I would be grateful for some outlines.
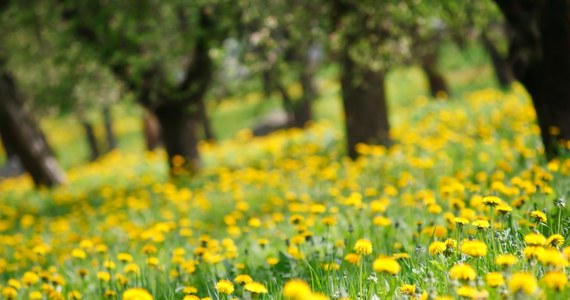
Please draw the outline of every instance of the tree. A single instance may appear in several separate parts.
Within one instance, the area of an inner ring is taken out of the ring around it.
[[[10,150],[16,153],[24,167],[31,176],[34,182],[38,186],[54,186],[62,183],[66,180],[64,173],[60,168],[49,146],[45,137],[30,114],[25,110],[23,98],[19,91],[15,81],[5,68],[5,60],[0,61],[0,134]]]
[[[570,1],[564,0],[524,1],[516,0],[494,0],[504,15],[510,27],[512,34],[509,40],[509,62],[512,66],[515,77],[523,84],[531,96],[536,111],[538,124],[541,130],[541,136],[544,146],[546,157],[552,159],[559,155],[561,146],[570,139],[570,65]]]
[[[227,21],[220,12],[228,13],[232,11],[229,2],[219,1],[206,4],[196,2],[172,1],[161,2],[143,1],[127,1],[111,4],[96,0],[77,2],[64,0],[61,4],[61,16],[68,26],[72,36],[91,50],[93,56],[102,64],[108,67],[117,78],[135,95],[136,101],[155,115],[161,129],[161,137],[167,151],[171,174],[192,173],[200,167],[200,158],[197,147],[199,139],[198,128],[200,121],[200,106],[211,82],[215,66],[208,52],[218,43],[222,41],[228,32]]]

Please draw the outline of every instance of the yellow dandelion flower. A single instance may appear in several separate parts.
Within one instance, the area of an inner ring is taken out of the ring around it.
[[[512,265],[516,264],[518,260],[516,256],[509,254],[500,254],[502,255],[498,255],[495,259],[495,263],[499,266],[503,267],[503,268],[512,266]]]
[[[400,292],[403,294],[411,296],[414,296],[416,292],[416,286],[411,284],[404,284],[399,287]]]
[[[562,252],[555,248],[549,248],[544,250],[539,253],[537,253],[537,258],[539,262],[546,266],[554,267],[558,267],[560,268],[565,267],[569,264],[567,259],[563,254]]]
[[[508,286],[511,293],[514,294],[522,293],[526,295],[531,295],[535,293],[538,289],[538,285],[537,280],[532,274],[523,272],[519,272],[512,275],[509,281]]]
[[[502,201],[499,197],[495,196],[485,196],[482,202],[484,205],[494,207],[502,203]]]
[[[32,300],[39,300],[43,299],[42,293],[38,291],[32,291],[29,296],[29,299]]]
[[[283,297],[294,300],[310,299],[312,292],[308,284],[304,281],[300,279],[292,279],[285,283],[283,290]]]
[[[465,254],[474,257],[481,257],[486,255],[488,250],[487,246],[484,242],[476,240],[467,240],[469,241],[464,241],[461,246],[461,252]]]
[[[244,289],[251,292],[255,294],[266,294],[268,291],[266,287],[261,283],[257,282],[249,282],[251,283],[247,283],[244,287]]]
[[[279,263],[279,259],[274,257],[269,257],[266,259],[266,263],[271,266],[277,265]]]
[[[334,263],[326,263],[322,265],[322,266],[325,271],[335,271],[340,269],[340,265],[336,263],[332,262]]]
[[[72,250],[71,255],[73,258],[81,260],[86,258],[86,254],[84,250],[77,248]]]
[[[386,227],[391,225],[392,223],[392,221],[390,219],[383,216],[377,216],[373,218],[373,223],[375,226]]]
[[[100,281],[107,282],[109,281],[111,277],[109,273],[108,272],[100,271],[101,272],[97,272],[97,277]]]
[[[400,265],[394,258],[390,257],[378,257],[373,263],[373,267],[374,271],[386,273],[394,275],[399,273],[401,269]]]
[[[221,280],[216,283],[216,288],[219,293],[228,295],[233,293],[234,291],[234,287],[233,283],[228,280]]]
[[[551,247],[556,247],[556,248],[560,247],[564,244],[565,240],[563,236],[559,234],[553,234],[546,240],[546,244]]]
[[[470,265],[462,263],[458,263],[453,266],[452,267],[449,271],[450,278],[459,280],[464,281],[471,281],[475,279],[477,275],[475,271]]]
[[[344,261],[345,260],[350,263],[355,265],[359,263],[360,263],[361,257],[360,255],[353,253],[349,253],[344,257]]]
[[[566,287],[568,283],[568,279],[565,273],[561,271],[552,271],[546,273],[541,280],[546,286],[557,291],[561,291],[562,290]]]
[[[505,284],[505,281],[503,275],[499,272],[490,272],[485,275],[485,279],[488,286],[489,285],[491,287],[496,287],[501,286]]]
[[[458,288],[457,289],[457,294],[460,296],[467,298],[473,299],[477,293],[477,291],[474,287],[468,286],[462,286]]]
[[[472,225],[478,228],[479,229],[485,229],[490,227],[490,225],[488,221],[486,220],[476,220],[472,222]]]
[[[17,297],[18,291],[13,287],[9,286],[2,288],[2,294],[5,299],[14,299]]]
[[[372,253],[373,249],[372,244],[369,240],[365,239],[358,239],[353,249],[357,254],[364,255],[369,255]]]
[[[428,251],[430,255],[432,255],[443,254],[447,249],[446,243],[438,241],[433,241],[429,246]]]
[[[32,272],[25,272],[21,280],[24,285],[29,286],[36,284],[40,279],[38,275],[36,273]]]
[[[531,259],[537,259],[544,253],[545,249],[541,246],[527,246],[523,249],[523,253],[524,257],[530,260]]]
[[[461,217],[455,217],[453,220],[453,221],[455,224],[463,226],[464,225],[469,224],[469,220],[465,218]]]
[[[530,212],[530,217],[534,219],[537,222],[545,223],[547,221],[547,217],[545,213],[541,211],[537,210]]]
[[[200,298],[198,296],[194,295],[187,295],[185,296],[184,296],[183,300],[200,300]]]
[[[505,203],[500,203],[496,208],[497,212],[503,215],[505,215],[511,212],[512,212],[512,207]]]
[[[250,275],[242,274],[240,275],[239,275],[234,278],[234,282],[239,283],[237,284],[244,285],[253,282],[253,280]]]
[[[142,288],[132,288],[125,291],[122,298],[124,300],[153,300],[153,296],[146,290]]]
[[[546,245],[546,239],[542,234],[536,233],[532,233],[525,235],[524,240],[525,243],[530,246],[542,246]]]
[[[79,291],[75,290],[68,292],[68,299],[72,299],[77,300],[82,299],[82,295]]]
[[[184,294],[195,294],[199,291],[198,290],[196,287],[192,286],[188,286],[184,287],[182,291],[183,291]]]
[[[117,258],[120,262],[125,263],[129,263],[133,261],[133,256],[127,253],[119,253],[117,256]]]

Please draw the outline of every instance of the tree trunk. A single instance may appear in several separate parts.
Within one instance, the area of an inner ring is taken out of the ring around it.
[[[308,122],[312,120],[312,104],[316,97],[317,92],[313,80],[313,75],[307,70],[302,70],[300,77],[300,81],[302,89],[302,95],[299,101],[295,104],[293,113],[294,115],[294,119],[293,126],[299,128],[303,128]]]
[[[375,144],[388,145],[390,141],[389,136],[389,131],[388,112],[385,94],[385,73],[382,71],[375,71],[364,69],[367,67],[359,66],[350,58],[348,53],[344,53],[342,64],[341,84],[346,126],[347,144],[349,156],[353,159],[357,158],[358,154],[355,147],[358,143]]]
[[[91,123],[87,121],[82,121],[82,125],[85,131],[90,152],[90,159],[91,161],[95,161],[100,155],[98,144],[94,129]]]
[[[198,105],[198,111],[199,117],[201,121],[204,132],[204,136],[206,140],[213,141],[217,140],[215,135],[206,109],[205,101],[201,100],[200,100],[197,105]]]
[[[22,166],[15,149],[8,139],[1,135],[0,134],[0,139],[3,148],[6,155],[5,165],[0,169],[0,178],[5,177],[13,177],[22,175],[25,171]]]
[[[290,124],[294,124],[295,120],[294,107],[295,107],[293,101],[284,85],[279,81],[276,81],[276,86],[280,94],[281,94],[283,107],[287,115],[287,125],[290,126]]]
[[[9,74],[2,70],[0,76],[0,135],[10,143],[13,147],[24,167],[30,174],[36,186],[54,186],[65,182],[65,176],[51,152],[45,138],[37,125],[31,116],[24,110],[22,96],[18,93],[16,85],[13,79]]]
[[[192,174],[200,168],[201,163],[198,148],[199,139],[197,130],[200,125],[200,119],[197,111],[189,111],[187,106],[182,107],[178,106],[165,104],[156,108],[155,111],[161,130],[161,136],[167,151],[171,175]]]
[[[449,89],[445,79],[439,70],[437,63],[438,59],[436,51],[435,50],[422,57],[422,67],[427,77],[430,89],[430,93],[432,97],[438,97],[442,94],[449,95]]]
[[[112,117],[111,113],[110,108],[109,106],[104,106],[103,111],[103,116],[105,133],[107,146],[106,150],[107,152],[111,151],[116,148],[116,140],[112,125]]]
[[[161,131],[159,122],[157,118],[154,113],[146,109],[143,118],[143,129],[147,151],[153,151],[161,145]]]
[[[484,32],[481,36],[481,40],[491,60],[497,80],[502,88],[506,88],[510,86],[513,80],[513,75],[509,65],[506,59],[501,54],[498,50],[494,43],[489,38]]]
[[[509,60],[512,65],[515,77],[525,86],[532,98],[536,112],[547,159],[552,159],[560,155],[560,145],[570,140],[570,0],[548,0],[523,4],[519,1],[509,0],[496,0],[513,31],[510,41]]]

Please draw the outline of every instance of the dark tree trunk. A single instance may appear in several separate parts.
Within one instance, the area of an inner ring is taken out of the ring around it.
[[[204,131],[204,135],[205,139],[211,141],[215,141],[216,139],[213,129],[211,125],[210,119],[208,115],[205,103],[205,101],[201,100],[197,103],[198,108],[198,112],[201,123]]]
[[[430,93],[432,97],[438,97],[440,94],[445,93],[445,95],[449,95],[449,89],[445,79],[441,73],[438,67],[438,58],[437,53],[435,50],[422,57],[422,67],[427,77],[430,89]]]
[[[65,181],[65,176],[63,172],[60,168],[49,147],[44,136],[31,116],[24,110],[22,97],[18,92],[15,82],[7,72],[0,71],[0,135],[10,143],[13,147],[25,169],[29,172],[34,182],[38,186],[52,186],[60,184]]]
[[[498,50],[494,42],[490,40],[488,36],[484,32],[481,36],[481,41],[489,56],[491,60],[497,80],[502,88],[506,88],[510,86],[513,81],[513,75],[510,67],[507,61],[503,56]]]
[[[549,0],[534,2],[525,2],[510,0],[496,0],[511,27],[513,33],[510,40],[509,58],[515,77],[525,86],[532,98],[536,112],[547,159],[552,159],[560,154],[560,143],[570,140],[570,0]]]
[[[347,144],[349,156],[353,159],[357,158],[358,154],[355,147],[358,143],[375,144],[388,145],[390,141],[389,136],[389,131],[388,112],[385,94],[385,73],[382,71],[377,71],[367,70],[365,66],[359,66],[350,58],[348,53],[344,53],[342,64],[341,79],[341,84],[346,126]]]
[[[112,124],[112,117],[111,113],[110,108],[109,106],[104,106],[103,111],[103,117],[105,133],[106,141],[107,146],[106,151],[111,151],[116,148],[116,140]]]
[[[300,128],[304,127],[308,122],[312,120],[312,104],[315,99],[317,94],[313,79],[313,75],[307,70],[302,70],[300,77],[300,81],[302,89],[302,95],[299,101],[295,105],[293,113],[294,115],[294,119],[293,126]]]
[[[5,137],[0,134],[0,139],[3,148],[6,155],[6,158],[4,166],[0,168],[0,178],[5,177],[13,177],[22,175],[25,171],[22,166],[15,149],[10,140],[6,139]]]
[[[97,140],[93,126],[90,122],[86,121],[82,121],[82,125],[85,131],[90,152],[90,159],[91,161],[95,161],[100,155],[100,153]]]
[[[198,170],[201,164],[198,149],[198,145],[199,139],[197,130],[200,125],[200,119],[197,111],[189,111],[187,107],[183,107],[172,105],[162,105],[155,108],[155,113],[160,124],[162,139],[166,148],[168,156],[170,169],[172,175],[191,174]]]
[[[157,118],[153,112],[146,110],[143,117],[143,131],[145,139],[146,149],[149,151],[153,151],[161,145],[161,132],[160,125]]]
[[[294,107],[295,107],[294,103],[285,86],[280,82],[276,82],[276,86],[280,94],[281,94],[283,107],[287,115],[287,124],[289,125],[294,123],[295,121]]]

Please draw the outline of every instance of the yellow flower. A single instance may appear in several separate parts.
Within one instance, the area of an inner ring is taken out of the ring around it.
[[[485,229],[490,227],[490,225],[488,221],[486,220],[476,220],[472,222],[472,225],[476,226],[479,229]]]
[[[384,227],[391,225],[392,221],[390,219],[383,216],[377,216],[373,218],[373,224],[377,226]]]
[[[541,222],[544,223],[547,221],[547,217],[545,213],[541,211],[537,210],[530,212],[530,216],[537,222]]]
[[[357,254],[364,255],[369,255],[372,253],[373,249],[372,244],[369,240],[365,239],[358,239],[353,249]]]
[[[538,259],[543,265],[553,267],[558,267],[560,268],[565,267],[569,264],[567,259],[563,254],[562,252],[555,248],[549,248],[537,254]]]
[[[557,291],[561,291],[562,290],[567,286],[568,280],[568,279],[565,273],[561,271],[550,271],[552,272],[547,272],[541,280],[546,286]]]
[[[446,243],[438,241],[435,241],[431,243],[428,249],[429,254],[431,255],[435,255],[444,253],[447,249]]]
[[[401,269],[400,265],[394,258],[390,257],[378,257],[373,263],[373,267],[374,271],[379,272],[383,272],[388,273],[394,275],[399,273]]]
[[[245,284],[253,282],[253,280],[250,275],[241,274],[243,275],[239,275],[234,278],[234,282],[235,282],[241,285],[245,285]]]
[[[492,287],[497,287],[505,284],[504,278],[502,274],[498,272],[490,272],[485,275],[485,278],[488,285]]]
[[[308,284],[304,281],[300,279],[293,279],[285,283],[283,290],[283,297],[294,300],[302,300],[307,299],[311,296],[312,292]]]
[[[416,286],[411,284],[404,284],[399,288],[401,293],[407,295],[414,296],[416,292]]]
[[[495,196],[485,196],[483,199],[483,204],[489,206],[494,207],[502,203],[502,201],[499,197]]]
[[[187,295],[185,296],[184,296],[183,300],[200,300],[200,298],[198,296],[194,295]]]
[[[43,297],[41,292],[37,291],[34,291],[30,293],[29,298],[31,300],[41,300]]]
[[[251,292],[255,294],[264,294],[268,292],[267,288],[261,283],[257,282],[249,282],[251,283],[247,283],[244,287],[244,289]]]
[[[82,299],[82,295],[79,291],[75,290],[68,292],[68,299],[73,299],[77,300]]]
[[[234,286],[233,283],[228,280],[221,280],[217,282],[216,287],[217,291],[222,294],[228,294],[226,295],[232,294],[234,290]]]
[[[536,233],[532,233],[525,235],[524,240],[527,245],[534,246],[544,246],[546,243],[546,239],[542,234]]]
[[[38,275],[36,273],[32,272],[25,272],[21,280],[24,285],[29,286],[36,284],[40,279]]]
[[[461,246],[461,252],[465,254],[474,257],[481,257],[486,255],[487,253],[487,246],[484,242],[476,240],[470,240],[472,241],[467,240],[469,241],[464,241]]]
[[[503,202],[504,203],[499,204],[496,208],[497,212],[504,215],[511,212],[512,211],[512,207],[507,204]]]
[[[458,263],[453,266],[449,271],[450,278],[459,280],[464,281],[470,281],[475,279],[477,275],[475,271],[470,265],[462,263]]]
[[[523,249],[523,255],[528,259],[538,259],[545,250],[543,247],[539,246],[528,246]]]
[[[344,257],[344,261],[345,260],[350,263],[355,265],[359,263],[360,263],[361,257],[360,255],[353,253],[349,253]]]
[[[97,272],[97,277],[100,281],[107,282],[110,280],[110,274],[107,272],[99,271],[101,272]]]
[[[125,291],[122,298],[124,300],[153,300],[153,296],[146,290],[142,288],[132,288]]]
[[[553,234],[547,239],[546,243],[548,246],[555,247],[557,248],[562,246],[564,244],[565,240],[563,236],[559,234]]]
[[[133,256],[127,253],[120,253],[117,255],[117,259],[122,262],[124,263],[128,263],[133,261]]]
[[[79,259],[81,260],[86,258],[86,252],[81,249],[77,248],[72,250],[71,254],[73,258]]]
[[[464,225],[469,224],[469,220],[465,218],[459,217],[455,217],[453,220],[455,224],[462,225]]]
[[[17,296],[18,290],[13,287],[9,286],[2,288],[2,295],[7,299],[15,299]]]
[[[510,290],[512,294],[522,293],[526,295],[531,295],[536,292],[538,288],[538,284],[536,278],[532,274],[523,272],[519,272],[514,274],[513,274],[510,280],[508,285]]]
[[[518,260],[516,256],[509,254],[500,254],[502,255],[498,255],[495,259],[495,263],[499,266],[503,267],[503,268],[511,266],[517,263]]]
[[[266,263],[271,266],[273,266],[277,264],[278,262],[279,264],[279,260],[278,258],[270,257],[266,259]]]
[[[457,294],[462,297],[469,298],[474,298],[477,293],[477,291],[474,287],[468,286],[462,286],[457,289]]]
[[[183,288],[183,293],[188,294],[195,294],[199,291],[198,290],[196,287],[192,286],[187,286]]]
[[[324,270],[327,271],[333,271],[338,270],[340,269],[340,265],[336,263],[332,262],[333,263],[326,263],[322,265]]]

